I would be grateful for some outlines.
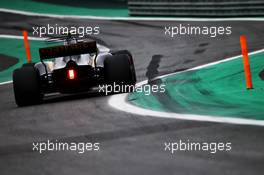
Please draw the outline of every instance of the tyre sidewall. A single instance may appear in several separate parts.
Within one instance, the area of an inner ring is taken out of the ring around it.
[[[25,106],[30,105],[37,104],[41,102],[42,96],[40,86],[40,79],[38,71],[33,67],[35,66],[26,66],[19,69],[16,69],[13,73],[13,86],[15,97],[16,102],[18,106]]]

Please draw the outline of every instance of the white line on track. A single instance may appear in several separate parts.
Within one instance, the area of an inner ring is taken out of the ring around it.
[[[0,12],[5,12],[15,14],[30,16],[46,17],[55,18],[64,18],[81,19],[85,19],[104,20],[124,20],[128,21],[128,20],[147,21],[264,21],[264,18],[175,18],[155,17],[106,17],[83,15],[64,15],[45,13],[41,13],[31,12],[19,10],[8,9],[4,8],[0,8]]]
[[[0,85],[3,85],[12,83],[14,81],[8,81],[4,82],[1,82]]]
[[[13,35],[8,35],[0,34],[0,38],[15,39],[24,39],[23,36]],[[32,37],[29,36],[28,39],[31,40],[41,41],[45,41],[47,38]]]
[[[143,116],[149,116],[163,118],[171,118],[185,120],[199,121],[208,122],[227,123],[229,124],[248,125],[260,126],[264,126],[264,121],[262,120],[247,119],[239,118],[228,117],[212,116],[199,115],[191,114],[181,114],[169,112],[165,112],[155,111],[148,109],[143,108],[130,104],[127,100],[127,98],[128,94],[117,94],[119,95],[114,95],[109,98],[108,103],[110,106],[118,110],[126,112]],[[162,78],[172,75],[178,74],[189,71],[201,69],[207,67],[225,62],[232,60],[237,59],[241,57],[241,55],[236,56],[232,57],[229,58],[214,62],[199,66],[186,70],[161,76],[160,76],[155,79]],[[252,52],[248,54],[250,55],[257,54],[257,53],[264,52],[264,49],[263,49]],[[135,86],[140,86],[147,83],[148,81],[146,80],[141,82],[140,82]]]
[[[181,71],[168,74],[160,76],[157,77],[153,79],[153,80],[165,77],[171,75],[173,75],[181,73],[190,71],[195,70],[201,69],[203,68],[212,66],[218,64],[230,61],[242,57],[242,55],[239,55],[235,56],[227,58],[217,61],[213,62],[198,66],[185,70]],[[251,55],[257,54],[263,52],[264,52],[264,49],[259,49],[261,50],[258,50],[248,53],[249,57]],[[139,85],[142,85],[147,83],[147,80],[141,82],[139,82]]]

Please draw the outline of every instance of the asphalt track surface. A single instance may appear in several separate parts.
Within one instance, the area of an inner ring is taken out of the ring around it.
[[[92,94],[88,95],[54,98],[50,99],[41,105],[19,108],[15,104],[12,88],[12,84],[0,85],[0,175],[17,174],[21,175],[38,174],[118,174],[158,174],[196,174],[200,175],[211,174],[263,174],[264,170],[263,164],[264,158],[264,128],[255,126],[243,126],[237,125],[154,118],[150,116],[139,116],[115,110],[107,105],[108,97],[100,97]],[[263,35],[264,22],[186,22],[193,25],[209,25],[220,24],[224,26],[228,25],[232,26],[232,35],[213,38],[201,36],[183,36],[172,39],[164,36],[164,25],[174,25],[185,22],[129,21],[82,20],[72,19],[59,19],[40,17],[31,17],[4,13],[0,13],[0,34],[21,35],[21,29],[32,30],[32,26],[37,26],[45,24],[74,25],[95,25],[101,27],[101,34],[95,39],[112,49],[129,49],[134,56],[136,70],[138,81],[152,77],[200,65],[228,57],[240,54],[239,37],[242,33],[248,36],[249,52],[263,48],[264,33]],[[32,142],[43,141],[48,139],[84,142],[97,141],[101,143],[99,152],[90,152],[83,154],[72,152],[46,152],[42,154],[32,151]],[[205,142],[232,142],[232,151],[213,154],[206,152],[178,152],[172,155],[164,150],[164,141],[178,142],[180,139]]]

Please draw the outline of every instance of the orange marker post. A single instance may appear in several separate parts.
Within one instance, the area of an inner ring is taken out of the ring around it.
[[[246,81],[246,88],[248,89],[252,89],[253,87],[251,76],[250,65],[248,56],[247,47],[246,38],[243,34],[241,37],[240,35],[240,41],[242,53],[243,59],[244,69]]]
[[[26,52],[27,58],[28,63],[32,62],[31,61],[30,46],[29,48],[28,34],[27,31],[24,30],[23,32],[24,42]]]

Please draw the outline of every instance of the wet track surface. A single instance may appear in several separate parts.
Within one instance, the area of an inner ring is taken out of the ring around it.
[[[191,174],[262,174],[264,170],[263,166],[264,156],[264,127],[234,125],[152,118],[151,116],[139,116],[118,111],[108,106],[107,101],[109,97],[103,97],[91,95],[55,98],[40,105],[21,108],[16,107],[13,95],[12,84],[0,85],[0,174],[82,174]],[[264,36],[263,32],[264,22],[221,22],[223,26],[232,26],[232,35],[213,38],[201,36],[182,36],[175,38],[170,38],[164,35],[164,25],[175,25],[181,23],[197,25],[216,25],[220,22],[185,22],[131,21],[118,21],[63,19],[36,17],[0,13],[0,34],[21,35],[21,29],[32,30],[32,26],[37,26],[49,24],[70,25],[100,26],[101,33],[96,38],[100,44],[104,44],[111,49],[126,49],[131,51],[134,57],[135,64],[138,81],[175,71],[189,68],[240,54],[239,35],[244,34],[248,36],[249,51],[262,49]],[[97,141],[101,143],[99,152],[90,152],[83,154],[72,152],[47,152],[40,154],[32,151],[32,142],[44,141],[53,139],[82,142]],[[176,142],[180,139],[207,142],[232,142],[232,151],[213,154],[205,152],[178,152],[172,155],[164,151],[164,142],[169,141]]]

